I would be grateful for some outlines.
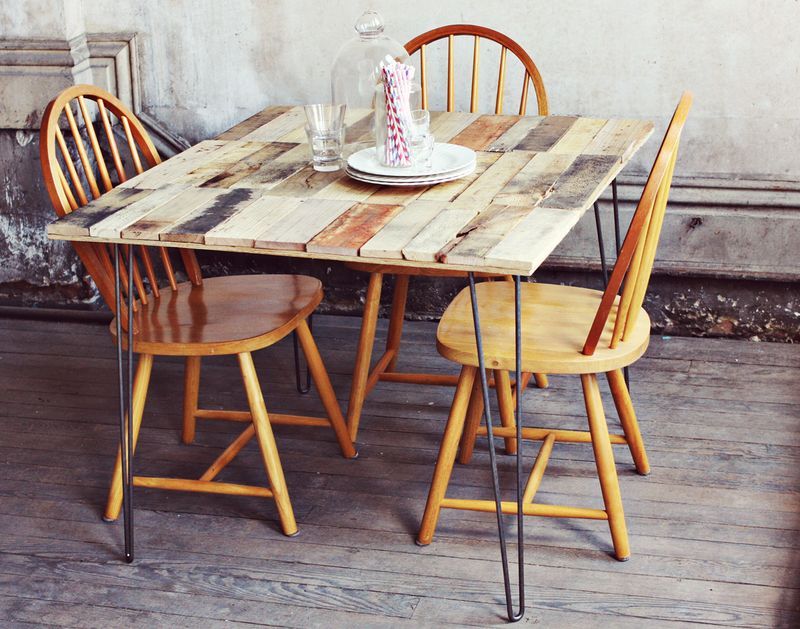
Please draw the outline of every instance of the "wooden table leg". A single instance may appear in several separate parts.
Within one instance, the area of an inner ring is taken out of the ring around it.
[[[361,414],[367,390],[367,384],[379,309],[383,277],[383,273],[371,273],[365,301],[362,324],[349,400],[347,422],[351,441],[356,442]]]

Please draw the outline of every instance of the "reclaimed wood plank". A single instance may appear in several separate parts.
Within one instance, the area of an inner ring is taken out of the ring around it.
[[[533,129],[545,119],[545,117],[537,116],[526,116],[521,118],[503,134],[493,142],[486,150],[492,152],[505,152],[510,151]]]
[[[156,190],[121,209],[90,227],[89,232],[91,236],[103,238],[119,238],[121,231],[141,219],[149,213],[170,202],[189,186],[185,184],[172,184]]]
[[[209,140],[201,142],[146,171],[122,183],[117,187],[124,188],[154,189],[172,182],[178,177],[186,174],[196,166],[202,164],[214,154],[214,159],[233,147],[230,143],[217,140]]]
[[[121,231],[121,237],[140,240],[159,240],[159,233],[223,192],[212,189],[189,188],[172,199],[170,203],[161,206]]]
[[[216,137],[219,140],[237,140],[256,129],[261,127],[282,114],[290,110],[293,106],[271,106],[255,114],[226,131]]]
[[[576,155],[570,154],[557,154],[550,152],[538,153],[521,169],[508,182],[493,198],[496,202],[508,205],[523,205],[532,207],[537,204],[549,194],[557,180],[575,159]]]
[[[337,178],[332,180],[326,185],[313,194],[311,198],[316,198],[332,200],[337,200],[364,201],[374,193],[382,188],[382,186],[370,183],[355,180],[346,175],[343,171],[339,171],[341,175]]]
[[[479,204],[469,203],[463,204],[455,202],[449,204],[430,221],[402,250],[403,257],[408,260],[433,262],[437,260],[437,255],[479,212],[482,208]]]
[[[225,168],[203,180],[199,185],[205,187],[226,188],[259,170],[265,162],[270,162],[296,146],[295,144],[284,142],[273,142],[265,145],[258,144],[261,148],[239,160],[225,160],[226,164]]]
[[[435,137],[437,142],[450,142],[451,139],[476,120],[480,114],[461,112],[449,112],[438,116],[432,117],[430,124],[430,131]]]
[[[229,185],[230,188],[254,188],[269,189],[273,188],[307,166],[311,160],[310,147],[306,144],[295,145],[295,146],[271,161],[264,162],[260,168]]]
[[[494,142],[520,120],[520,116],[506,115],[482,115],[459,133],[451,139],[451,143],[461,145],[477,151],[486,150]]]
[[[289,196],[301,198],[308,198],[332,182],[344,176],[342,171],[322,172],[314,170],[313,165],[309,164],[304,167],[265,192],[265,194],[280,196]]]
[[[502,155],[492,164],[461,193],[456,197],[459,203],[471,202],[480,205],[488,205],[492,200],[521,169],[534,157],[535,153],[524,151],[512,151]]]
[[[513,232],[521,221],[532,212],[532,206],[511,206],[495,203],[485,209],[449,243],[437,255],[437,259],[446,263],[477,265],[482,264],[487,253],[498,244],[509,234]]]
[[[226,172],[230,168],[264,148],[264,143],[247,141],[232,141],[227,144],[224,151],[216,151],[205,160],[184,175],[172,180],[179,183],[190,183],[194,185],[199,185],[206,180],[218,174]]]
[[[577,120],[577,116],[547,116],[537,125],[533,128],[522,138],[518,144],[513,147],[515,150],[546,151],[550,150],[569,130]]]
[[[407,205],[403,210],[391,219],[388,223],[360,248],[359,254],[363,257],[403,259],[403,249],[446,205],[438,201],[428,201],[416,200]]]
[[[579,155],[556,182],[551,193],[542,203],[542,207],[572,210],[586,210],[591,204],[609,184],[620,166],[619,158],[613,155]]]
[[[602,128],[607,123],[607,119],[603,119],[583,117],[578,117],[565,135],[561,137],[557,143],[549,149],[549,152],[554,153],[581,154]]]
[[[558,245],[580,219],[582,212],[578,210],[567,210],[544,207],[537,207],[522,220],[499,242],[483,255],[486,264],[513,265],[522,273],[527,274],[533,273]]]
[[[358,203],[337,218],[311,240],[307,243],[306,250],[313,253],[328,253],[342,255],[358,255],[361,247],[368,241],[386,224],[403,209],[402,205],[377,204],[373,203]]]
[[[593,155],[614,155],[623,161],[627,161],[644,140],[652,133],[653,126],[651,122],[642,120],[612,119],[607,122],[584,149],[583,153]]]
[[[476,167],[474,171],[468,175],[456,180],[435,185],[430,187],[419,196],[419,200],[428,200],[451,201],[455,199],[501,157],[502,153],[492,153],[480,151],[476,153]]]
[[[271,226],[262,233],[254,238],[254,247],[260,248],[304,251],[307,243],[315,236],[353,205],[354,201],[311,198],[303,200],[287,218],[278,225]]]
[[[282,137],[298,128],[302,128],[305,125],[306,119],[303,107],[297,106],[288,110],[272,119],[265,124],[242,136],[241,140],[267,142],[277,141]]]
[[[252,247],[256,236],[279,224],[283,220],[292,213],[301,201],[297,198],[289,197],[264,196],[241,208],[237,212],[205,234],[204,243],[211,245],[238,246]]]
[[[90,236],[90,227],[112,216],[135,202],[148,196],[152,191],[117,187],[95,200],[49,225],[48,230],[48,235],[53,236],[57,235],[65,237],[74,236]]]
[[[205,234],[253,202],[261,196],[260,190],[237,188],[224,191],[207,203],[199,207],[179,220],[159,232],[159,239],[163,241],[193,243],[204,243]]]

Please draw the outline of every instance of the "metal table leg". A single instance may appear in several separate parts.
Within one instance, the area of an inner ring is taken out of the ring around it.
[[[123,518],[125,561],[131,563],[134,558],[133,514],[133,431],[132,420],[133,416],[132,401],[133,379],[133,274],[133,249],[128,245],[128,281],[127,292],[128,296],[127,317],[127,363],[123,366],[122,329],[122,303],[120,287],[120,245],[114,244],[115,292],[118,378],[120,443],[123,493]]]
[[[307,365],[306,368],[306,372],[305,385],[301,384],[300,352],[296,330],[293,334],[294,361],[296,386],[298,393],[305,395],[311,390],[311,374]],[[313,313],[307,317],[307,322],[310,332],[313,332]]]
[[[594,209],[596,228],[600,256],[601,266],[604,284],[605,288],[608,283],[608,274],[607,263],[605,253],[604,241],[602,229],[600,210],[597,202],[595,202],[593,207]]]
[[[516,457],[518,553],[518,611],[514,612],[512,599],[507,550],[494,440],[490,406],[488,381],[486,373],[477,297],[474,274],[469,272],[469,282],[474,326],[484,406],[484,417],[486,422],[489,451],[501,554],[507,613],[510,622],[517,622],[523,617],[525,609],[524,586],[524,526],[522,476],[522,449],[521,394],[517,395],[515,408],[517,449]],[[521,383],[521,295],[520,278],[517,274],[514,278],[515,302],[515,323],[516,381]]]

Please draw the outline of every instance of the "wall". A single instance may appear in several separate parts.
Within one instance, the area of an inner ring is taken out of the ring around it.
[[[542,0],[457,0],[388,2],[289,0],[174,0],[170,2],[109,0],[9,3],[0,6],[0,37],[74,37],[80,33],[136,32],[142,111],[193,142],[215,135],[268,104],[309,102],[329,97],[329,68],[339,46],[351,36],[353,20],[370,5],[382,12],[390,35],[403,42],[423,30],[449,22],[474,22],[506,32],[529,50],[544,76],[552,112],[649,118],[657,122],[656,139],[683,88],[694,90],[696,101],[685,133],[674,193],[657,265],[666,294],[656,295],[665,329],[750,335],[756,332],[767,338],[797,337],[797,307],[790,299],[800,271],[797,243],[800,236],[800,162],[796,158],[800,126],[800,39],[800,3],[795,0],[637,0],[546,2]],[[75,282],[53,256],[29,256],[18,274],[0,276],[7,300],[19,299],[19,286]],[[592,217],[586,219],[549,261],[552,271],[597,267]],[[666,315],[676,277],[697,277],[704,296],[697,304],[708,324],[690,323],[693,301],[683,306],[676,318]],[[621,188],[624,212],[630,212],[659,141],[653,139],[626,171]],[[728,297],[731,282],[763,295],[767,303],[760,325],[745,325],[736,318],[741,303]],[[335,268],[332,305],[351,302],[355,279]],[[208,262],[219,270],[266,268],[274,263],[211,258]],[[447,283],[431,286],[434,313],[453,286]],[[483,56],[485,81],[489,81],[498,55],[487,49]],[[4,204],[0,194],[0,213],[24,203],[18,195]],[[33,184],[28,174],[13,185],[22,195]],[[36,290],[34,301],[58,301],[63,295],[48,299],[48,291]],[[34,251],[46,248],[39,238],[26,234]],[[44,4],[62,7],[45,19]],[[721,322],[733,318],[735,323],[720,328]],[[461,70],[468,72],[469,52]]]

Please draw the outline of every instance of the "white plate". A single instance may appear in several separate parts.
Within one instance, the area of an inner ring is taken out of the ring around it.
[[[374,147],[366,148],[351,155],[346,162],[353,169],[366,174],[388,177],[399,177],[443,175],[462,169],[476,160],[476,155],[474,151],[462,146],[444,143],[436,143],[433,150],[430,169],[421,166],[399,167],[388,167],[380,164]]]
[[[474,163],[464,169],[457,170],[446,174],[426,177],[397,178],[393,177],[383,177],[365,174],[353,171],[349,168],[344,169],[347,175],[356,180],[373,184],[395,186],[426,186],[455,180],[463,177],[471,173],[476,169]]]

